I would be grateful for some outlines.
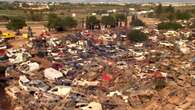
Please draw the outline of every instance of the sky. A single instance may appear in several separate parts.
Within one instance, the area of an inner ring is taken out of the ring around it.
[[[195,0],[16,0],[19,1],[43,1],[47,2],[51,1],[52,3],[52,1],[57,2],[66,2],[81,3],[88,3],[92,2],[90,3],[99,2],[113,2],[128,3],[143,3],[156,2],[154,3],[163,2],[174,2],[189,3],[195,3]],[[0,0],[1,1],[15,1],[13,0]]]

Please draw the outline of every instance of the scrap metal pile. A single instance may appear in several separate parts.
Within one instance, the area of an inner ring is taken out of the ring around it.
[[[144,43],[131,43],[126,40],[126,36],[122,34],[113,32],[107,32],[101,33],[88,31],[57,38],[38,38],[29,40],[28,44],[24,48],[16,49],[7,49],[7,58],[13,64],[6,69],[6,77],[12,77],[13,79],[8,82],[8,86],[6,89],[7,94],[12,97],[13,106],[15,109],[28,110],[142,110],[182,110],[186,109],[191,110],[195,110],[195,97],[194,93],[195,87],[195,44],[194,40],[189,40],[188,36],[181,37],[181,32],[176,32],[178,36],[163,34],[157,30],[144,29],[144,32],[149,34],[149,40]]]

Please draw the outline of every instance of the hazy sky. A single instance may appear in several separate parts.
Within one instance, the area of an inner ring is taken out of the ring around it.
[[[19,1],[44,1],[48,2],[48,1],[63,2],[117,2],[132,3],[140,3],[155,2],[176,2],[191,3],[195,3],[195,0],[16,0]],[[15,1],[13,0],[0,0],[1,1]]]

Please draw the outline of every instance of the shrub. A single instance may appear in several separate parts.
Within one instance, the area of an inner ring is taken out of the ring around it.
[[[158,24],[158,29],[160,30],[164,29],[167,30],[171,29],[172,30],[176,30],[182,28],[182,25],[178,23],[174,22],[163,22]]]
[[[129,32],[127,36],[128,36],[129,40],[133,41],[134,42],[142,42],[146,41],[148,37],[147,36],[146,34],[138,30],[133,30]]]
[[[130,25],[135,26],[145,26],[145,23],[136,16],[138,15],[134,15],[132,16],[132,20],[130,24]]]

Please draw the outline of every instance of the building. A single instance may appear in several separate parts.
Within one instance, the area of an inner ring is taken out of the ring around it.
[[[49,9],[49,5],[51,4],[39,2],[19,2],[18,5],[20,8],[25,9],[38,10],[46,10],[44,9],[48,10]]]

